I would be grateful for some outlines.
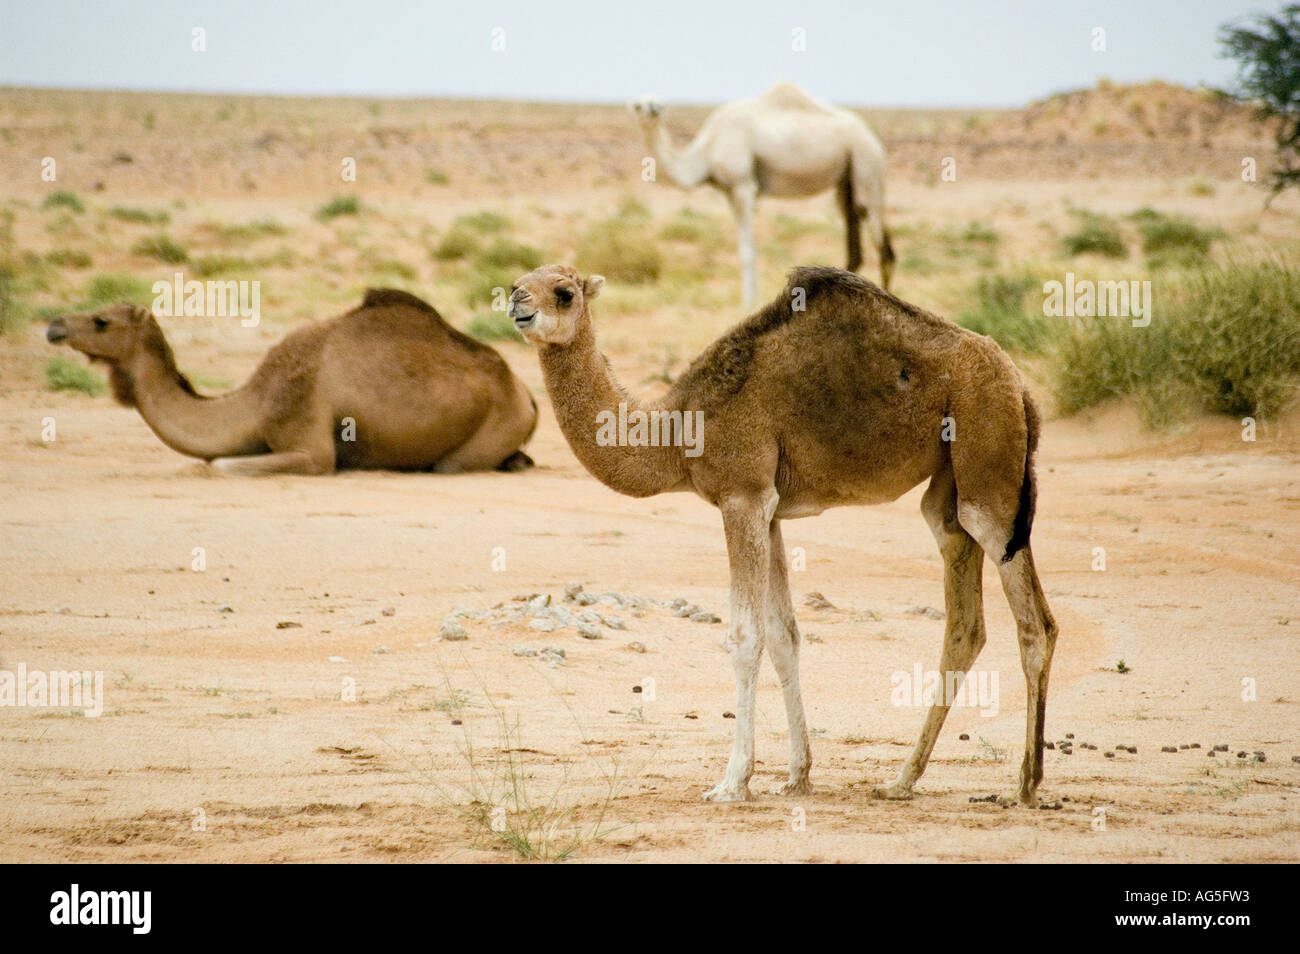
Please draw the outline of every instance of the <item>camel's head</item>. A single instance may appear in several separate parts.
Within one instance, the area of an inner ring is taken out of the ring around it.
[[[53,319],[49,324],[46,335],[48,341],[55,344],[65,343],[89,356],[93,360],[102,360],[114,364],[125,361],[134,351],[140,338],[141,332],[150,317],[150,312],[145,308],[128,304],[118,304],[96,310],[69,314]]]
[[[587,311],[588,303],[598,295],[605,279],[599,275],[591,275],[584,279],[572,267],[546,264],[515,281],[510,298],[509,313],[519,331],[528,339],[536,343],[563,345],[570,343]]]
[[[664,109],[663,103],[655,95],[645,94],[632,102],[631,108],[638,119],[644,122],[656,120],[662,113]]]

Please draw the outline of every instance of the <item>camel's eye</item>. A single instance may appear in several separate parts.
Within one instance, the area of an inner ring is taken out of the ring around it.
[[[108,327],[109,323],[108,319],[98,316],[93,318],[94,327],[98,331],[102,331]]]
[[[561,287],[556,289],[555,294],[558,303],[562,305],[568,305],[573,301],[574,291],[566,287]]]

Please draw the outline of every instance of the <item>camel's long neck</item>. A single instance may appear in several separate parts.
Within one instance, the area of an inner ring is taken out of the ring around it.
[[[598,350],[590,323],[584,316],[574,339],[568,346],[542,345],[539,354],[545,381],[560,427],[577,458],[591,474],[609,487],[630,496],[644,497],[676,489],[686,480],[685,447],[657,439],[651,431],[669,409],[646,405],[629,397],[612,376],[607,360]],[[664,430],[655,431],[661,438]]]
[[[112,369],[113,387],[122,401],[135,404],[148,425],[165,444],[183,454],[209,460],[219,457],[254,454],[265,450],[258,399],[248,385],[221,397],[205,398],[195,393],[176,367],[170,350],[155,325],[130,361]]]
[[[707,162],[693,143],[680,150],[672,141],[662,121],[656,121],[646,132],[647,143],[659,167],[672,182],[682,188],[692,188],[704,182],[708,176]]]

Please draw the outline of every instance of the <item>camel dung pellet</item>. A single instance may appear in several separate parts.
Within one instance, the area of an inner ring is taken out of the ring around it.
[[[276,624],[276,629],[281,630],[293,628],[301,628],[303,624],[293,621],[278,621]]]
[[[684,718],[693,720],[698,719],[698,714],[692,711],[684,714]]]
[[[1105,758],[1115,758],[1115,752],[1107,750],[1103,753]]]
[[[1069,740],[1073,740],[1076,736],[1072,733],[1066,733],[1065,738]]]
[[[1194,749],[1200,749],[1202,744],[1198,743],[1191,743],[1189,748]]]
[[[970,737],[968,733],[961,733],[958,738],[962,741],[969,741]]]
[[[1167,745],[1162,747],[1161,751],[1165,753],[1177,753],[1178,749],[1174,746],[1169,746]]]
[[[722,718],[727,719],[735,719],[735,714],[730,711],[724,711],[722,714]]]
[[[1244,750],[1237,753],[1237,758],[1242,759],[1247,758],[1247,754]]]
[[[1264,752],[1260,751],[1257,751],[1253,753],[1255,761],[1262,763],[1266,762],[1266,757]]]
[[[1225,752],[1230,750],[1229,744],[1224,743],[1222,744],[1218,744],[1214,746],[1214,751]]]
[[[632,693],[641,693],[644,691],[640,685],[635,685],[632,689]]]
[[[1049,741],[1045,743],[1045,749],[1054,750],[1056,749],[1055,743]]]

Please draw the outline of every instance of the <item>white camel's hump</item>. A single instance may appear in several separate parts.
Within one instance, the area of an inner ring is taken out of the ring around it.
[[[756,98],[757,102],[770,109],[808,111],[832,114],[837,112],[834,107],[818,99],[789,81],[782,80],[776,82]]]

